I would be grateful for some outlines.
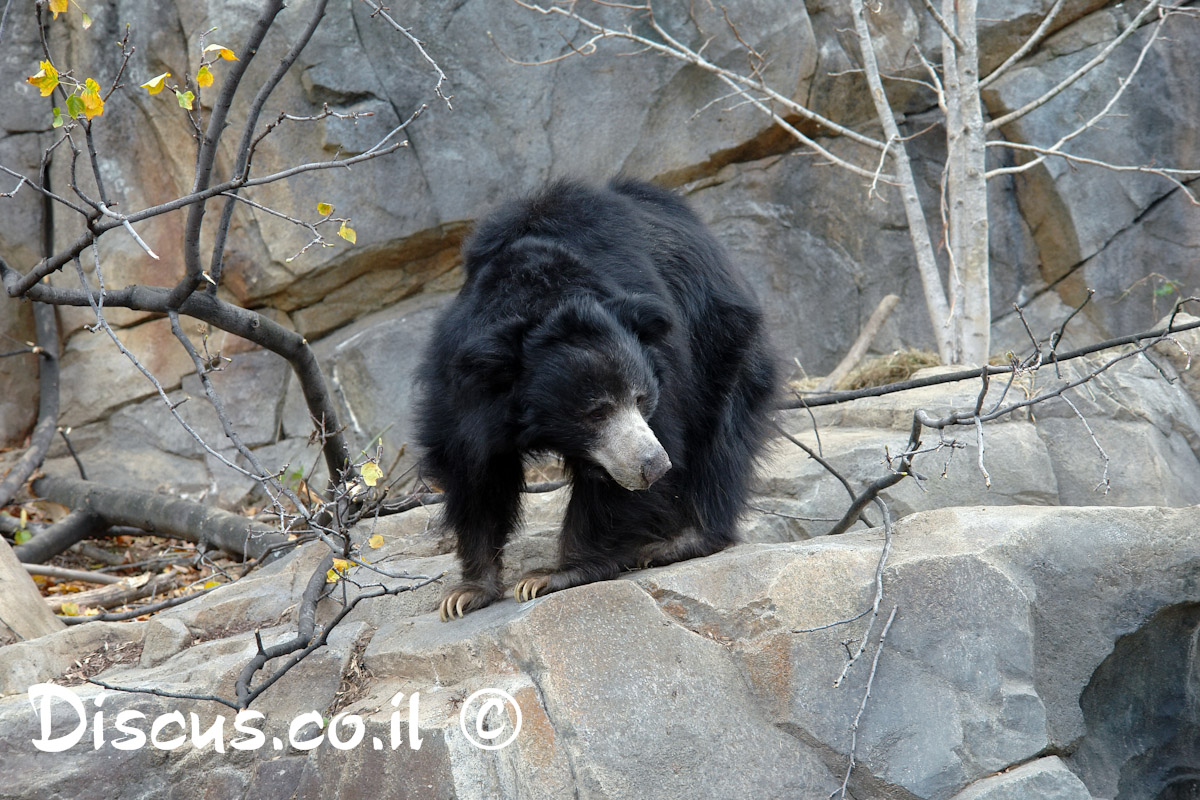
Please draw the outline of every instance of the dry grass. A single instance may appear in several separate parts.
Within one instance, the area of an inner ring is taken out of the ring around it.
[[[867,359],[834,388],[838,390],[851,390],[884,385],[906,380],[920,369],[939,365],[940,361],[936,353],[909,348],[896,351],[890,354]]]

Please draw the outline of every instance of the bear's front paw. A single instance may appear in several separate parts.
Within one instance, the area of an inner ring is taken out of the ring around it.
[[[446,592],[441,601],[439,609],[441,621],[446,622],[456,618],[461,618],[471,611],[484,607],[492,603],[500,594],[499,590],[489,590],[476,584],[464,583],[449,588]]]
[[[525,602],[550,593],[561,587],[554,585],[554,578],[559,574],[555,571],[548,569],[530,571],[518,580],[514,587],[513,594],[517,602]]]

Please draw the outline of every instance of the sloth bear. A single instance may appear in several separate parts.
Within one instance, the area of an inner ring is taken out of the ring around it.
[[[501,552],[519,517],[524,455],[551,452],[561,455],[572,489],[561,533],[557,567],[528,572],[513,589],[518,601],[589,582],[615,578],[621,571],[709,555],[735,542],[735,528],[765,437],[764,429],[776,388],[776,374],[757,304],[712,235],[688,207],[672,193],[641,182],[617,179],[602,189],[560,180],[530,199],[509,204],[482,221],[464,248],[466,283],[436,325],[419,370],[417,441],[423,451],[422,472],[445,491],[444,522],[455,532],[464,580],[446,591],[440,606],[442,620],[460,617],[501,597]]]

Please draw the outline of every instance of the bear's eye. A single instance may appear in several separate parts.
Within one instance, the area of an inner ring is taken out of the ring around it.
[[[602,422],[610,415],[612,408],[611,404],[607,403],[601,403],[592,407],[586,412],[586,416],[591,420],[597,422]]]

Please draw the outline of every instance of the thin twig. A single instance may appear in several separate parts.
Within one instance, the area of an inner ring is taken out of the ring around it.
[[[886,624],[881,632],[864,693],[857,712],[851,726],[851,744],[847,769],[841,787],[830,795],[831,800],[839,795],[845,800],[851,774],[855,765],[857,742],[857,732],[871,693],[873,682],[876,675],[879,661],[887,635],[898,611],[898,605],[893,607]]]

